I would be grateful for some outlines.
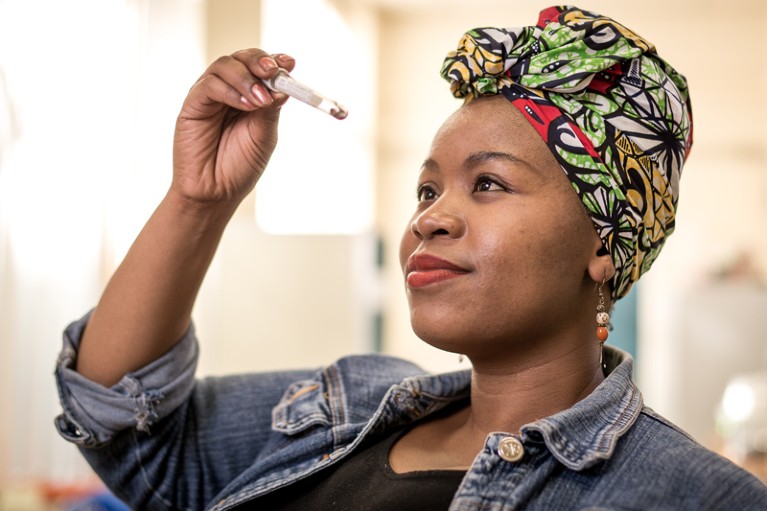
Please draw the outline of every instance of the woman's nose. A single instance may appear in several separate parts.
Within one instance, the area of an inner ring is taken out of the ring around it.
[[[420,239],[431,239],[440,236],[444,236],[450,238],[459,238],[463,236],[466,230],[464,217],[456,211],[448,208],[446,204],[440,202],[444,196],[431,205],[414,219],[411,225],[411,231]]]

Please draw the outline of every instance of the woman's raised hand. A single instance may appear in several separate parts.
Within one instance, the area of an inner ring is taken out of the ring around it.
[[[207,205],[224,204],[235,207],[252,190],[265,168],[276,145],[280,107],[286,102],[288,96],[268,90],[260,80],[276,75],[278,67],[291,71],[296,63],[290,56],[278,54],[271,55],[259,49],[248,49],[217,59],[205,72],[189,91],[177,120],[174,143],[174,173],[170,192],[183,199]]]

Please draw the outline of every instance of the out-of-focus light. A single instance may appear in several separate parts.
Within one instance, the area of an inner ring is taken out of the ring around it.
[[[750,418],[755,408],[756,402],[755,392],[751,386],[744,382],[735,380],[726,387],[722,402],[722,410],[728,420],[737,423],[743,422]]]

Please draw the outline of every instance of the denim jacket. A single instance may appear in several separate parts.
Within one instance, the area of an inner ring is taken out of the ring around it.
[[[87,460],[113,492],[137,510],[208,510],[222,511],[306,477],[349,456],[366,439],[377,438],[469,396],[470,370],[430,376],[408,362],[381,355],[350,356],[319,370],[194,379],[198,348],[192,328],[169,353],[107,389],[86,379],[72,369],[87,316],[67,328],[56,372],[63,413],[55,420],[58,431],[66,439],[78,445]],[[627,354],[609,348],[606,352],[609,374],[593,393],[570,408],[522,427],[520,433],[490,432],[454,497],[449,510],[609,510],[767,510],[767,487],[750,474],[698,444],[643,404],[641,394],[631,380],[632,362]]]

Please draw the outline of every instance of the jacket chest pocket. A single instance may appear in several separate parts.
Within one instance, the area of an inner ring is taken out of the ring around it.
[[[286,390],[279,403],[272,409],[272,430],[289,435],[295,435],[315,426],[331,427],[332,417],[326,394],[323,385],[315,380],[304,380],[293,384]]]

